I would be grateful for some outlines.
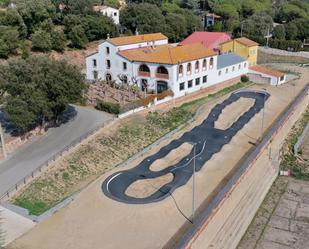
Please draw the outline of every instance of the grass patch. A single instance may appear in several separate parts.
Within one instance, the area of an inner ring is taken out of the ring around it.
[[[27,186],[15,197],[11,200],[14,204],[25,208],[29,210],[31,214],[39,215],[46,211],[85,186],[99,176],[112,169],[125,160],[131,157],[135,154],[154,142],[167,133],[184,124],[193,117],[199,107],[209,100],[226,94],[249,85],[249,83],[239,83],[223,89],[213,94],[197,99],[174,108],[166,112],[149,112],[146,117],[140,116],[134,116],[128,120],[113,132],[108,135],[102,134],[93,139],[81,147],[73,153],[66,156],[54,167],[40,176]]]
[[[257,63],[259,64],[272,63],[290,63],[301,64],[305,64],[309,63],[309,58],[293,56],[288,56],[276,55],[265,53],[259,50],[258,55]]]
[[[306,111],[300,120],[295,124],[284,143],[283,148],[283,156],[280,167],[282,170],[286,170],[290,169],[292,172],[293,177],[297,179],[309,181],[309,165],[305,163],[304,163],[300,160],[294,155],[294,146],[296,143],[299,137],[308,123],[309,121],[309,109],[308,107]]]

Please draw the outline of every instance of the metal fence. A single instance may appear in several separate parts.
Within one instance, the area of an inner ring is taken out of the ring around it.
[[[38,167],[30,173],[28,174],[11,187],[3,194],[0,197],[0,203],[1,203],[7,200],[19,190],[23,187],[28,183],[38,176],[58,159],[63,156],[63,154],[69,151],[81,143],[81,142],[89,137],[94,134],[102,128],[114,121],[114,119],[112,119],[105,122],[101,125],[81,136],[76,139],[67,146],[45,161]]]

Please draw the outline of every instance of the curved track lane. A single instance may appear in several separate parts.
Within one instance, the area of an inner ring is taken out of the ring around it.
[[[187,183],[191,177],[193,172],[193,148],[189,154],[184,156],[177,164],[171,165],[159,171],[153,172],[150,168],[151,164],[157,160],[165,157],[170,152],[185,143],[196,143],[196,171],[199,171],[212,156],[220,151],[224,145],[229,143],[239,130],[240,130],[258,113],[264,108],[265,101],[269,98],[269,94],[264,92],[244,91],[240,91],[232,94],[225,100],[221,103],[216,105],[211,111],[207,117],[202,123],[191,130],[185,133],[178,139],[173,140],[167,145],[163,147],[156,153],[146,158],[138,165],[131,169],[114,173],[105,180],[102,185],[102,189],[105,195],[112,199],[122,202],[132,204],[144,204],[153,202],[157,202],[166,198],[177,188]],[[223,130],[214,128],[215,123],[224,109],[241,98],[250,98],[255,100],[254,105],[234,122],[228,129]],[[129,196],[125,193],[128,187],[133,183],[139,180],[151,179],[163,176],[171,172],[174,176],[172,181],[164,185],[155,192],[149,196],[144,198],[137,198]]]

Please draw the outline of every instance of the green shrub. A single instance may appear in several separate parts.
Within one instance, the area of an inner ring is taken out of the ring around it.
[[[120,105],[115,103],[107,102],[99,100],[98,102],[97,100],[97,104],[95,108],[101,111],[103,111],[114,114],[119,114],[120,112]]]
[[[249,80],[248,76],[244,75],[242,76],[241,77],[241,82],[248,82]]]

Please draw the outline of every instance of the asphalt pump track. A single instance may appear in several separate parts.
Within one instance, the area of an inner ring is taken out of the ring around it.
[[[127,170],[117,172],[108,177],[102,184],[102,189],[105,195],[114,200],[121,202],[132,204],[145,204],[159,201],[165,199],[177,188],[186,184],[193,174],[194,163],[194,148],[177,163],[169,166],[159,171],[154,171],[150,170],[150,166],[157,160],[165,157],[170,152],[185,143],[195,144],[195,169],[197,173],[212,156],[220,151],[224,145],[229,143],[234,136],[258,113],[264,108],[264,104],[270,96],[267,92],[251,91],[246,90],[233,93],[225,100],[221,103],[216,105],[211,111],[207,117],[202,123],[191,130],[185,133],[178,139],[173,140],[167,145],[161,148],[157,153],[147,157],[139,164],[135,167]],[[241,98],[250,98],[255,100],[254,105],[234,122],[230,127],[224,130],[215,128],[215,123],[224,109]],[[129,196],[125,193],[128,187],[133,183],[139,180],[151,179],[163,176],[169,173],[173,173],[173,180],[159,188],[152,194],[144,198],[138,198]]]

